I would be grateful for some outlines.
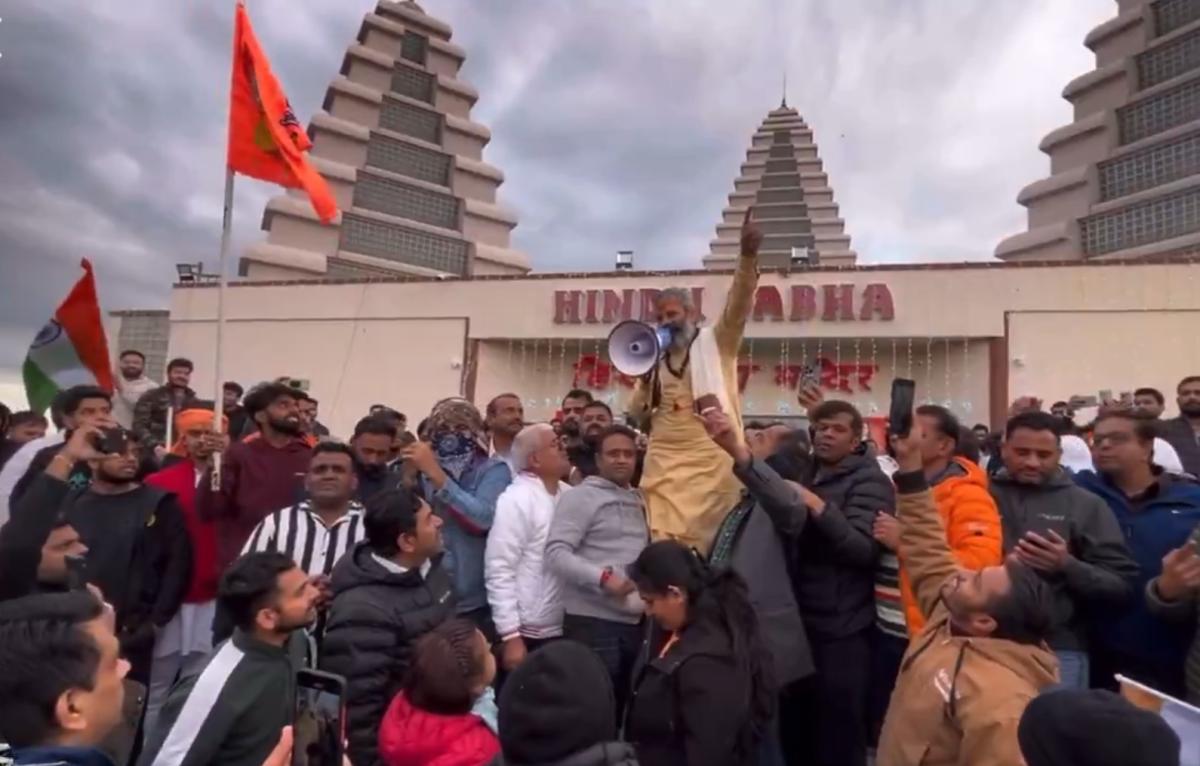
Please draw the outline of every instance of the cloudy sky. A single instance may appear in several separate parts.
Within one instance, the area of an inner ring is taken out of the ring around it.
[[[998,239],[1024,226],[1016,191],[1048,171],[1048,161],[1035,147],[1045,133],[1071,119],[1060,93],[1067,81],[1094,66],[1083,35],[1117,11],[1112,0],[424,0],[425,10],[451,24],[468,57],[461,76],[482,94],[472,116],[494,132],[484,158],[507,174],[501,200],[520,214],[514,241],[541,270],[608,269],[617,249],[633,248],[640,268],[698,267],[756,125],[779,102],[782,74],[788,72],[788,97],[813,128],[854,246],[864,262],[988,259]],[[105,309],[164,307],[176,262],[215,261],[219,238],[226,106],[233,0],[2,0],[0,9],[0,386],[10,383],[31,338],[75,279],[83,255],[95,262]],[[248,0],[255,27],[300,117],[312,115],[374,0]],[[257,181],[238,181],[235,251],[257,240],[263,204],[275,190]]]

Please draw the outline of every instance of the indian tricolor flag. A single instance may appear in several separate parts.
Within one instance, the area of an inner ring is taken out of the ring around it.
[[[103,327],[92,268],[89,260],[83,259],[81,264],[84,272],[53,316],[37,335],[28,352],[23,365],[23,376],[30,409],[39,413],[45,413],[57,392],[76,385],[97,385],[108,391],[113,391],[113,381],[105,332]]]

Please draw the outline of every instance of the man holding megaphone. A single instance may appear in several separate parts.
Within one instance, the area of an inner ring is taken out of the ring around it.
[[[731,414],[740,440],[742,429],[736,365],[745,325],[750,313],[758,280],[757,257],[763,233],[752,221],[752,208],[746,209],[740,240],[741,253],[723,311],[713,327],[702,327],[689,290],[673,288],[662,291],[656,304],[658,327],[635,332],[617,327],[610,337],[610,356],[620,372],[641,376],[629,409],[632,417],[650,420],[651,435],[640,486],[644,493],[652,539],[671,538],[707,553],[721,520],[740,501],[742,486],[732,473],[732,459],[709,439],[697,414],[715,407]]]

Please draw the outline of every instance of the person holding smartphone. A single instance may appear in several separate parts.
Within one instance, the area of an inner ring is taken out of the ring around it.
[[[1040,573],[1054,592],[1054,621],[1048,641],[1059,657],[1062,686],[1081,689],[1089,688],[1088,614],[1124,607],[1133,597],[1138,568],[1130,553],[1116,518],[1100,497],[1076,485],[1060,465],[1061,449],[1057,418],[1049,413],[1030,411],[1016,415],[1007,423],[1001,455],[1005,467],[993,477],[990,489],[999,509],[1003,530],[1004,552]]]

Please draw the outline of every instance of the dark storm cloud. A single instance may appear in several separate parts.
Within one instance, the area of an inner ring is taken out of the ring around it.
[[[1007,3],[868,0],[713,2],[709,0],[426,0],[427,11],[451,24],[468,57],[461,77],[481,91],[473,117],[494,133],[484,158],[508,177],[499,198],[521,216],[514,241],[540,269],[608,268],[617,249],[635,248],[639,268],[696,266],[707,248],[755,127],[779,99],[781,73],[790,72],[790,98],[813,126],[854,246],[865,261],[987,258],[998,239],[1024,225],[1015,192],[1049,168],[1035,146],[1045,132],[1071,119],[1058,94],[1064,82],[1093,65],[1080,41],[1090,28],[1113,14],[1112,0],[1013,0]],[[214,261],[218,242],[233,1],[180,3],[157,0],[27,0],[4,10],[0,31],[0,375],[18,364],[27,342],[75,278],[80,256],[94,260],[106,308],[164,306],[176,261]],[[298,113],[305,119],[317,110],[372,0],[250,0],[255,27]],[[262,208],[276,188],[239,179],[235,213],[235,252],[258,239]]]

